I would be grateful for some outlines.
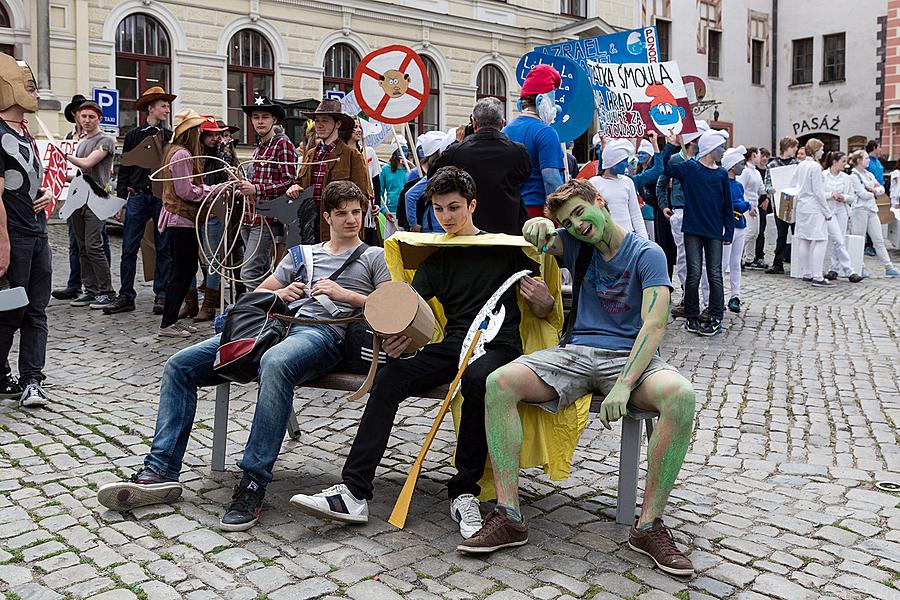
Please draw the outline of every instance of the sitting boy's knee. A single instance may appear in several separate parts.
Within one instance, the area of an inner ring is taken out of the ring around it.
[[[686,379],[679,376],[678,381],[674,383],[670,391],[668,402],[669,406],[675,409],[671,411],[674,416],[680,420],[686,422],[692,422],[695,410],[696,396],[690,382]]]
[[[486,381],[486,393],[487,397],[505,397],[515,394],[516,390],[515,378],[507,366],[498,369],[489,374]]]

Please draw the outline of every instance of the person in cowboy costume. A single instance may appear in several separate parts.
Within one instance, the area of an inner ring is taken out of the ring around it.
[[[307,150],[298,180],[288,191],[288,195],[295,198],[309,186],[313,186],[313,200],[320,220],[318,229],[322,241],[329,240],[329,228],[320,208],[321,191],[332,181],[348,180],[355,183],[367,197],[372,198],[372,187],[365,161],[359,151],[340,140],[339,131],[343,129],[352,129],[356,123],[352,117],[342,112],[340,101],[323,98],[315,112],[303,114],[315,122],[316,137],[320,140],[318,145]]]
[[[54,289],[51,294],[54,299],[61,300],[72,300],[80,296],[82,287],[81,268],[77,243],[73,228],[69,225],[68,230],[70,271],[66,287]],[[64,109],[64,115],[66,120],[74,125],[74,129],[66,134],[65,140],[78,140],[81,136],[82,130],[76,119],[75,114],[80,106],[88,100],[83,94],[75,94],[70,102]],[[108,236],[104,228],[103,235],[103,250],[108,262],[112,262]]]
[[[32,72],[28,65],[6,54],[0,54],[0,168],[0,279],[4,286],[25,288],[28,298],[28,305],[14,310],[0,311],[0,362],[5,372],[0,380],[1,397],[18,397],[22,407],[43,407],[50,401],[40,384],[45,379],[44,370],[48,330],[46,312],[50,297],[52,265],[45,210],[53,200],[49,190],[39,188],[44,173],[35,142],[26,127],[25,114],[37,112],[39,96]],[[8,371],[8,358],[16,331],[20,334],[18,360],[19,382]]]
[[[156,257],[153,286],[155,296],[153,308],[153,314],[162,314],[165,301],[165,295],[172,268],[172,259],[169,252],[169,233],[159,233],[159,217],[163,201],[153,194],[150,178],[151,170],[136,166],[120,166],[117,181],[116,196],[126,199],[122,252],[120,264],[120,292],[111,305],[104,308],[103,313],[109,315],[135,310],[136,292],[134,286],[138,255],[147,221],[153,219]],[[171,103],[176,97],[157,85],[146,90],[134,104],[135,111],[146,114],[143,122],[129,131],[124,137],[123,154],[135,148],[148,137],[156,136],[162,150],[172,137],[172,132],[166,126],[171,110]]]
[[[296,178],[296,165],[298,157],[295,147],[288,137],[282,133],[276,134],[275,125],[285,120],[285,109],[264,96],[257,96],[251,104],[241,107],[249,118],[259,141],[253,156],[253,161],[272,161],[251,163],[247,171],[247,178],[236,187],[248,203],[248,210],[244,217],[241,229],[246,261],[241,270],[241,278],[249,290],[257,287],[269,273],[271,253],[282,236],[281,225],[273,219],[268,219],[268,227],[264,226],[261,217],[254,212],[257,204],[273,200],[286,192]]]

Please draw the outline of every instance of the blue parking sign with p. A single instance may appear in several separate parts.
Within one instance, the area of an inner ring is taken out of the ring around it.
[[[93,88],[93,99],[101,108],[103,114],[100,125],[102,126],[115,127],[119,127],[119,91],[115,89]]]

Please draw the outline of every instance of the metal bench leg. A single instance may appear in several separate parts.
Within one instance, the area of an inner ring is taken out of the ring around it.
[[[212,471],[225,471],[226,439],[228,423],[228,408],[230,397],[230,383],[224,383],[216,386],[216,394],[213,429],[212,462]]]
[[[297,439],[301,434],[295,413],[292,408],[290,414],[288,424],[288,434],[291,439]]]
[[[649,445],[654,429],[654,418],[651,417],[644,420],[648,444]]]
[[[616,523],[626,525],[633,525],[635,515],[637,492],[637,483],[641,441],[641,420],[626,416],[622,421],[622,432],[621,436]]]

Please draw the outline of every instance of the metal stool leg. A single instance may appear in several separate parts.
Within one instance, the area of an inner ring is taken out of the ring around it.
[[[301,434],[298,423],[296,418],[296,414],[292,410],[290,413],[288,425],[288,434],[291,439],[297,439]]]
[[[622,419],[622,432],[621,437],[616,520],[617,524],[633,525],[635,514],[637,491],[637,483],[641,441],[641,428],[642,420],[627,416]]]
[[[224,383],[216,386],[216,393],[214,417],[213,432],[212,459],[212,471],[225,471],[226,440],[228,421],[228,408],[230,397],[230,383]]]
[[[644,419],[648,444],[649,445],[654,429],[655,419],[652,417]]]

